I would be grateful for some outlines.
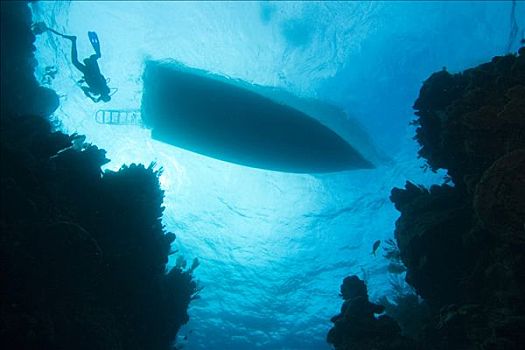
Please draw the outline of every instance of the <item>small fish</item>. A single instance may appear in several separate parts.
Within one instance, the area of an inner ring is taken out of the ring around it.
[[[376,252],[380,245],[381,241],[380,240],[376,240],[378,241],[375,241],[372,248],[372,252],[371,254],[375,256],[376,256]]]

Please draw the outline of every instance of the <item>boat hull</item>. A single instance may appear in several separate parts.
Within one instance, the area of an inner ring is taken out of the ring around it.
[[[288,105],[277,102],[250,89],[249,84],[172,64],[153,62],[148,62],[144,76],[144,91],[142,103],[142,117],[144,124],[152,129],[152,138],[194,152],[225,161],[256,168],[295,173],[321,173],[374,167],[360,153],[333,131],[305,113]]]

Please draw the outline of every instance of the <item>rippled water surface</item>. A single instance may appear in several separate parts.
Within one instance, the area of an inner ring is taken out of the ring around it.
[[[476,65],[517,46],[517,38],[510,36],[510,2],[113,2],[56,2],[33,3],[34,18],[61,32],[78,36],[79,57],[93,54],[86,31],[97,31],[102,45],[101,71],[118,90],[108,105],[95,104],[86,98],[75,82],[82,76],[70,63],[70,42],[47,32],[37,38],[38,79],[42,78],[46,65],[59,67],[51,86],[61,95],[61,108],[55,113],[65,131],[86,134],[87,140],[107,150],[108,168],[117,169],[124,163],[154,161],[164,169],[161,181],[165,194],[165,227],[177,234],[176,249],[188,259],[198,257],[202,265],[194,272],[204,289],[189,310],[191,321],[179,334],[185,349],[328,349],[324,338],[331,325],[329,318],[340,310],[339,286],[344,276],[355,273],[366,279],[373,299],[391,292],[385,258],[370,254],[373,241],[391,239],[397,214],[388,198],[392,186],[402,186],[407,179],[424,184],[442,181],[443,174],[424,173],[412,137],[414,130],[407,124],[414,118],[411,107],[425,78],[444,67],[454,72]],[[99,108],[140,109],[142,88],[141,76],[145,59],[175,59],[185,64],[261,85],[280,87],[296,95],[326,101],[343,108],[349,116],[348,128],[357,123],[367,132],[379,151],[389,159],[374,169],[321,175],[288,174],[252,169],[212,159],[151,140],[148,131],[138,126],[100,125],[94,119]],[[525,7],[518,2],[518,14]]]

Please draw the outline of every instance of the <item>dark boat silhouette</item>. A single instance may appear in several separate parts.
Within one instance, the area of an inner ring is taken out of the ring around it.
[[[142,101],[142,119],[145,126],[152,129],[152,138],[194,152],[225,161],[252,167],[291,173],[321,173],[374,167],[359,152],[335,132],[315,119],[298,109],[268,97],[271,93],[264,95],[264,91],[276,91],[270,89],[216,75],[203,71],[186,67],[178,63],[148,61],[144,75],[144,89]]]

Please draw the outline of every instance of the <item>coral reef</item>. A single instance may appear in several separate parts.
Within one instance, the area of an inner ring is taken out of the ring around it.
[[[414,122],[417,126],[415,138],[421,146],[419,156],[424,157],[432,170],[447,169],[449,175],[456,186],[471,193],[485,170],[501,157],[515,150],[525,148],[524,112],[525,106],[525,49],[521,48],[519,56],[511,55],[494,57],[492,61],[457,74],[451,74],[445,70],[434,74],[426,80],[414,105],[418,119]]]
[[[525,275],[523,271],[525,254],[525,48],[516,55],[495,57],[489,62],[455,75],[444,71],[433,74],[424,84],[415,105],[417,120],[416,140],[421,144],[419,155],[425,158],[431,170],[446,169],[453,184],[434,185],[428,190],[408,182],[404,189],[392,189],[391,198],[401,215],[396,224],[395,236],[407,271],[406,280],[426,300],[435,316],[426,336],[426,345],[430,348],[493,349],[519,349],[524,345],[525,323]]]
[[[8,349],[170,349],[180,327],[188,321],[187,308],[197,289],[191,274],[194,268],[184,270],[182,265],[166,270],[171,243],[176,239],[174,234],[165,232],[161,222],[163,194],[154,165],[147,167],[135,164],[124,166],[117,172],[102,172],[101,166],[108,161],[103,150],[80,141],[81,137],[53,131],[48,117],[58,106],[58,98],[54,91],[39,86],[34,77],[34,37],[30,30],[31,14],[27,2],[1,2],[1,105],[0,148],[1,156],[0,179],[1,200],[0,205],[0,348]]]
[[[393,349],[408,349],[412,348],[411,342],[406,338],[401,335],[401,330],[397,323],[391,318],[385,315],[375,316],[384,312],[385,307],[370,302],[368,296],[367,288],[364,282],[356,276],[349,276],[344,279],[341,288],[341,295],[344,300],[340,313],[331,319],[335,326],[328,332],[327,341],[332,344],[338,349],[357,349]]]
[[[412,287],[406,283],[401,275],[391,275],[390,280],[393,290],[393,295],[385,296],[381,297],[378,301],[379,304],[385,307],[385,314],[393,318],[399,325],[401,329],[402,335],[419,342],[423,339],[426,331],[425,327],[429,323],[431,316],[430,310],[426,302],[416,294]]]
[[[406,281],[418,294],[398,292],[392,302],[385,297],[380,300],[388,314],[402,326],[403,334],[413,341],[410,346],[423,349],[523,349],[525,342],[525,232],[525,48],[521,48],[518,54],[494,58],[489,62],[457,74],[451,74],[445,70],[433,74],[425,82],[414,105],[418,118],[412,123],[417,126],[415,138],[421,146],[419,156],[427,159],[427,167],[432,170],[444,169],[448,171],[446,183],[425,188],[407,181],[404,189],[394,188],[390,198],[401,214],[396,223],[395,238],[386,251],[392,273],[400,273],[406,267]],[[372,318],[374,304],[361,302],[360,310],[345,298],[341,315],[334,317],[335,326],[328,333],[328,341],[338,349],[393,349],[394,340],[384,343],[384,335],[369,333],[378,319]],[[390,336],[399,339],[399,332],[392,324]],[[354,310],[353,321],[347,321],[349,310]],[[411,322],[410,318],[419,320],[419,325]],[[367,346],[360,343],[361,339],[367,339]]]

